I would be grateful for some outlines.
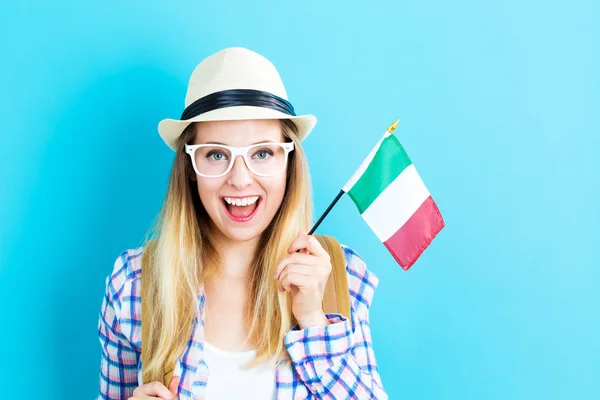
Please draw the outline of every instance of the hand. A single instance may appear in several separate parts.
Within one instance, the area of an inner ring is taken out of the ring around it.
[[[297,238],[293,241],[288,249],[289,256],[285,257],[276,268],[274,278],[279,281],[280,291],[290,292],[292,296],[292,311],[301,328],[328,325],[329,323],[322,309],[322,303],[326,284],[332,268],[329,254],[323,248],[316,238],[300,231]]]
[[[163,383],[156,381],[142,385],[136,388],[133,393],[133,397],[129,397],[128,400],[177,400],[178,398],[177,392],[180,380],[179,376],[173,376],[169,384],[169,388],[165,387]]]

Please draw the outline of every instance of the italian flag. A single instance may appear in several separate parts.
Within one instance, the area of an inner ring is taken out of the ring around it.
[[[396,136],[392,134],[394,126],[390,127],[358,169],[342,189],[351,197],[365,221],[388,249],[395,259],[405,271],[409,269],[445,225],[438,208]]]

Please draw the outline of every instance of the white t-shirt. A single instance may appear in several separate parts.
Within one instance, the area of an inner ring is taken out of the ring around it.
[[[204,341],[204,359],[208,367],[209,375],[206,388],[205,400],[228,400],[232,399],[261,400],[273,399],[275,394],[275,365],[266,363],[257,365],[250,369],[240,368],[255,357],[255,350],[239,352],[226,351],[215,347]]]

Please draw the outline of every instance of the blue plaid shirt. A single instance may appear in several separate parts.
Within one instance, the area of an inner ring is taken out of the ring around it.
[[[369,328],[369,309],[374,292],[378,284],[378,278],[368,270],[363,260],[350,248],[343,246],[351,298],[351,321],[339,314],[326,314],[331,325],[299,329],[298,325],[285,334],[284,342],[292,362],[279,361],[276,368],[275,399],[387,399],[378,371]],[[125,251],[116,260],[113,272],[107,277],[105,294],[100,311],[98,330],[102,350],[99,399],[127,400],[141,381],[141,298],[140,287],[141,255],[144,247]],[[200,308],[198,315],[193,322],[192,334],[183,355],[177,360],[174,375],[180,376],[179,395],[180,400],[203,399],[208,377],[208,368],[203,359],[204,315],[204,293],[201,287],[199,296]]]

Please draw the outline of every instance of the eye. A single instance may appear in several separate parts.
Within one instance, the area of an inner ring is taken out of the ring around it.
[[[271,156],[273,156],[273,151],[267,148],[260,148],[254,153],[253,157],[255,157],[262,160],[269,158]]]
[[[211,151],[207,153],[206,158],[207,158],[214,161],[221,161],[227,158],[227,156],[223,151],[217,150],[211,150]]]

